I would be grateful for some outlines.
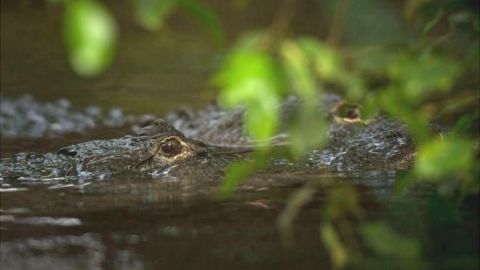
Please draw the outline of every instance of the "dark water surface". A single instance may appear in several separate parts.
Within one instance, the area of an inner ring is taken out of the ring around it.
[[[276,225],[277,218],[283,209],[290,193],[304,183],[328,178],[341,183],[353,183],[363,196],[363,202],[371,216],[383,216],[382,212],[387,210],[378,204],[391,196],[394,172],[364,172],[353,177],[349,176],[299,172],[278,175],[266,172],[244,184],[232,198],[220,201],[213,198],[219,182],[196,178],[188,179],[162,178],[152,179],[136,179],[119,177],[102,181],[67,184],[54,181],[35,184],[3,183],[1,197],[1,259],[2,269],[108,269],[291,269],[299,265],[303,269],[315,269],[320,266],[328,267],[329,263],[318,236],[318,228],[321,214],[320,209],[328,191],[320,189],[313,201],[304,208],[295,223],[295,244],[291,249],[283,246]]]
[[[335,183],[352,184],[359,192],[367,219],[385,218],[397,230],[409,236],[418,236],[424,246],[434,245],[424,233],[429,221],[425,213],[431,191],[427,188],[412,191],[409,197],[393,197],[395,179],[400,172],[383,170],[342,173],[328,173],[317,170],[284,171],[273,168],[250,178],[231,198],[222,201],[214,198],[222,179],[178,178],[136,178],[119,176],[111,179],[69,182],[54,179],[36,182],[0,181],[0,269],[330,269],[329,259],[319,237],[319,226],[328,189],[319,187],[314,199],[304,207],[295,221],[295,245],[288,247],[283,246],[276,224],[278,216],[283,210],[292,191],[305,184],[327,179]],[[183,104],[196,108],[204,107],[215,94],[207,89],[209,75],[219,63],[218,47],[189,20],[174,18],[172,24],[175,31],[166,30],[161,34],[152,34],[132,24],[125,7],[113,8],[120,20],[121,34],[117,57],[111,70],[96,79],[88,80],[78,78],[69,70],[59,34],[61,30],[60,6],[24,1],[20,3],[1,1],[1,95],[11,97],[30,94],[39,101],[52,101],[64,96],[80,109],[94,104],[105,108],[120,107],[128,113],[162,115]],[[19,152],[51,152],[63,146],[94,139],[117,138],[129,130],[100,128],[81,134],[68,134],[62,137],[37,139],[1,138],[0,157],[5,158]],[[253,8],[250,18],[235,18],[228,26],[232,32],[243,30],[255,21],[261,25],[270,22],[271,8]],[[476,235],[455,235],[468,250],[479,251],[475,241],[478,237],[478,218],[470,218],[469,231]],[[475,267],[479,263],[469,256],[466,265]],[[441,251],[427,255],[437,258]],[[215,8],[222,10],[222,4],[216,3]],[[449,246],[447,239],[440,247]]]

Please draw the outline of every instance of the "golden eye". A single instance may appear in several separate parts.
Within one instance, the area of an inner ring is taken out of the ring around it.
[[[179,142],[175,139],[169,139],[165,141],[160,145],[160,147],[161,151],[168,156],[174,156],[180,153],[181,151],[181,146]]]

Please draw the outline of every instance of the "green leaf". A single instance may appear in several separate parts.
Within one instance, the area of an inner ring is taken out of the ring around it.
[[[360,71],[364,73],[370,74],[376,76],[383,76],[388,67],[391,63],[397,53],[399,48],[395,47],[379,46],[371,46],[367,47],[357,49],[353,56],[353,60],[352,64],[355,69]]]
[[[332,265],[337,269],[342,268],[346,265],[348,257],[347,251],[345,247],[341,241],[332,224],[333,223],[323,223],[320,227],[320,232],[322,240],[325,246],[329,252]]]
[[[198,1],[194,0],[180,0],[180,5],[192,16],[198,20],[210,33],[218,43],[222,44],[224,40],[224,35],[222,26],[219,18],[217,14],[209,8]]]
[[[299,157],[303,155],[314,147],[319,146],[326,141],[326,125],[325,120],[317,108],[320,101],[321,86],[317,84],[312,67],[314,66],[312,55],[314,53],[316,44],[309,40],[305,40],[303,46],[308,48],[305,49],[294,41],[288,40],[281,45],[280,51],[282,58],[282,65],[294,92],[302,103],[289,126],[289,131],[290,151],[294,156]]]
[[[421,254],[420,245],[416,239],[411,239],[397,233],[384,223],[379,222],[375,223],[371,223],[363,224],[361,228],[362,236],[367,246],[373,250],[378,256],[387,256],[397,258],[401,258],[401,260],[405,260],[405,263],[413,263],[420,260]]]
[[[307,56],[312,62],[312,66],[321,79],[331,81],[336,80],[343,71],[342,59],[338,53],[330,46],[326,44],[322,43],[315,39],[311,38],[301,38],[298,42],[301,48],[303,49]]]
[[[435,16],[428,21],[425,25],[423,29],[423,34],[426,34],[430,32],[439,22],[442,18],[444,14],[444,12],[441,8],[440,10],[438,10]]]
[[[437,92],[446,92],[450,90],[455,80],[460,73],[460,65],[457,61],[445,57],[441,57],[429,54],[420,56],[405,54],[399,54],[388,68],[388,75],[399,83],[400,87],[404,93],[404,95],[410,103],[417,103],[421,101],[426,97]]]
[[[376,104],[380,106],[385,111],[398,120],[399,120],[406,124],[418,144],[427,141],[430,137],[430,131],[428,128],[428,119],[426,115],[414,108],[404,94],[403,90],[393,85],[388,88],[382,89],[376,96]]]
[[[112,61],[114,47],[117,35],[115,22],[110,13],[107,9],[96,1],[92,0],[67,1],[64,17],[64,38],[67,46],[69,59],[74,71],[81,76],[89,77],[94,76],[102,72],[108,68]]]
[[[227,107],[234,107],[240,105],[245,106],[246,111],[245,116],[245,122],[249,133],[257,142],[262,143],[267,142],[270,138],[277,131],[279,114],[280,97],[283,86],[279,72],[271,56],[263,52],[252,50],[235,51],[227,58],[223,68],[214,81],[222,89],[219,98],[220,103]]]
[[[318,101],[318,93],[319,87],[316,83],[311,68],[311,59],[299,45],[293,41],[285,41],[282,45],[280,51],[283,62],[283,66],[294,91],[303,101],[307,102],[306,106],[314,106]]]
[[[416,174],[422,177],[433,180],[438,180],[442,178],[456,173],[468,171],[474,163],[474,142],[470,140],[452,137],[448,137],[445,139],[438,139],[422,144],[418,150],[417,159],[415,170]]]
[[[140,25],[149,30],[154,31],[158,30],[162,28],[166,20],[170,15],[176,6],[179,0],[134,0],[135,12],[135,16]]]
[[[361,217],[364,214],[359,202],[359,198],[358,194],[354,188],[350,186],[339,186],[334,188],[328,196],[327,200],[327,204],[324,210],[324,214],[325,218],[329,220],[333,220],[347,216],[351,213],[352,214],[357,217]]]
[[[221,199],[225,198],[231,195],[235,190],[239,183],[243,180],[255,170],[255,164],[249,161],[240,161],[231,164],[228,168],[226,174],[223,185],[221,187],[220,191],[218,195]]]
[[[281,235],[283,242],[286,246],[292,245],[294,240],[293,231],[293,222],[296,217],[303,206],[310,202],[312,198],[315,193],[315,189],[309,185],[303,187],[292,192],[285,208],[282,212],[278,217],[277,222],[277,226]]]

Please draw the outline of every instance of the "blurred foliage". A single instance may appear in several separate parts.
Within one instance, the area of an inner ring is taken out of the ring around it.
[[[265,143],[277,132],[280,97],[283,86],[279,72],[271,56],[264,52],[252,49],[244,49],[236,51],[226,59],[224,68],[222,68],[216,79],[217,83],[223,90],[219,98],[220,103],[227,107],[234,107],[240,105],[244,105],[249,108],[245,116],[246,126],[247,130],[259,144]]]
[[[478,198],[479,186],[479,170],[478,166],[479,144],[478,128],[479,116],[479,14],[477,1],[463,0],[413,0],[384,2],[375,0],[356,0],[326,1],[325,10],[318,10],[319,15],[332,19],[329,36],[324,40],[313,37],[289,35],[288,28],[296,1],[284,0],[279,6],[278,15],[269,30],[243,34],[227,54],[213,81],[220,90],[219,102],[226,107],[245,106],[245,121],[248,133],[256,140],[260,149],[254,160],[231,164],[220,193],[225,196],[233,192],[240,181],[259,168],[263,168],[270,153],[269,140],[279,129],[281,117],[279,107],[282,98],[289,94],[297,95],[303,105],[288,126],[290,137],[289,155],[299,159],[314,147],[321,147],[326,141],[327,122],[316,115],[315,107],[322,93],[329,89],[340,91],[347,100],[361,105],[363,117],[368,118],[383,113],[406,124],[415,140],[417,154],[415,168],[398,180],[398,192],[403,193],[420,181],[426,181],[438,187],[432,205],[428,210],[433,221],[444,215],[446,220],[432,223],[430,230],[434,233],[438,231],[439,225],[454,221],[459,211],[457,204],[474,193]],[[436,245],[421,246],[417,239],[403,235],[390,227],[386,221],[367,221],[362,209],[358,192],[351,186],[335,185],[327,180],[318,185],[307,185],[293,193],[283,213],[279,216],[278,225],[286,244],[293,243],[292,224],[300,209],[309,202],[320,187],[329,189],[318,234],[331,257],[332,267],[342,268],[362,262],[373,265],[369,258],[386,260],[398,269],[429,268],[424,259],[428,252],[435,253]],[[95,0],[65,0],[64,36],[73,69],[80,75],[88,77],[96,75],[105,70],[111,62],[116,34],[115,24],[108,10]],[[133,7],[137,21],[148,30],[159,30],[179,7],[202,24],[218,42],[223,42],[223,31],[218,15],[198,0],[133,0]],[[432,126],[433,121],[453,127],[450,132],[441,134]],[[239,10],[255,1],[237,0],[231,4]],[[396,5],[402,9],[399,16],[387,5]],[[442,206],[451,210],[447,213],[441,212]],[[464,265],[471,266],[467,258]]]
[[[284,77],[262,76],[276,79],[287,85],[290,92],[302,100],[302,111],[289,130],[292,156],[300,157],[313,147],[325,144],[326,125],[313,111],[320,94],[328,86],[341,90],[349,101],[361,103],[365,116],[372,117],[380,112],[406,123],[413,136],[418,149],[416,167],[399,182],[403,190],[415,185],[419,179],[438,184],[438,193],[460,202],[471,193],[478,194],[478,132],[474,130],[475,122],[479,120],[478,103],[478,43],[478,11],[471,12],[467,6],[458,6],[459,11],[444,3],[407,1],[405,5],[405,16],[408,21],[422,25],[415,36],[403,44],[378,44],[374,46],[361,45],[341,50],[312,37],[283,38],[278,41],[274,51],[264,47],[262,40],[268,40],[269,31],[255,35],[256,40],[252,43],[250,34],[244,36],[237,44],[250,44],[258,53],[237,61],[238,65],[232,66],[229,59],[243,51],[235,46],[220,70],[225,81],[217,85],[222,88],[221,96],[228,95],[229,104],[246,106],[247,114],[245,120],[254,138],[265,126],[251,131],[259,117],[277,126],[280,117],[278,109],[273,105],[267,117],[265,112],[257,113],[254,119],[248,114],[260,110],[267,95],[263,94],[256,95],[254,90],[244,86],[253,63],[269,58],[268,65],[263,65],[262,74],[278,73],[279,66]],[[324,215],[320,227],[320,236],[331,257],[332,267],[341,268],[361,262],[367,265],[375,265],[361,246],[365,246],[380,261],[387,260],[395,269],[429,268],[423,259],[424,249],[415,238],[407,237],[395,231],[384,221],[368,222],[364,220],[356,191],[350,187],[332,186],[323,211]],[[315,194],[315,187],[306,186],[293,194],[278,221],[278,226],[286,243],[293,243],[292,226],[296,214]],[[466,131],[461,136],[453,131],[440,136],[431,126],[432,121],[439,120],[439,116],[459,114],[463,117],[454,117],[458,122],[450,123]],[[230,187],[251,171],[239,173],[231,170],[224,184]],[[274,87],[275,81],[265,80],[271,87],[269,92],[275,105],[285,92]],[[467,51],[457,45],[456,34],[463,37]],[[449,100],[449,106],[444,106],[441,100]],[[271,127],[271,132],[262,134],[275,134],[275,129]],[[448,25],[443,33],[443,22]],[[252,74],[251,79],[258,77]],[[266,137],[261,137],[263,143]]]
[[[105,71],[111,64],[113,59],[115,46],[117,41],[117,28],[116,23],[110,11],[106,8],[98,0],[48,0],[52,3],[62,3],[65,7],[63,25],[63,34],[68,53],[68,55],[73,71],[80,76],[85,77],[93,77],[98,75]],[[216,13],[200,2],[195,0],[132,0],[136,20],[141,26],[151,31],[156,31],[161,29],[171,15],[176,11],[177,7],[182,9],[202,25],[210,33],[217,43],[222,44],[224,40],[224,36],[222,27],[219,18]]]
[[[75,72],[82,76],[89,77],[96,75],[108,68],[112,61],[114,48],[116,40],[116,25],[111,15],[107,9],[96,1],[90,0],[79,0],[75,1],[69,1],[65,3],[64,28],[64,38],[68,50],[70,63]]]
[[[203,25],[218,43],[222,43],[224,38],[221,24],[217,15],[211,10],[200,2],[195,0],[133,0],[136,18],[140,25],[151,31],[156,31],[161,29],[164,24],[173,13],[177,7],[181,8]]]

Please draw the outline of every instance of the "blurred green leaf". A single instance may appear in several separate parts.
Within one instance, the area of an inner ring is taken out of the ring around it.
[[[338,186],[331,190],[327,200],[327,205],[326,205],[323,213],[326,219],[333,220],[344,217],[350,214],[352,214],[357,217],[363,216],[363,211],[361,207],[360,207],[358,194],[354,188],[350,186]]]
[[[298,113],[293,118],[293,122],[289,126],[289,135],[290,151],[293,155],[293,156],[298,158],[304,155],[316,147],[318,148],[327,141],[327,137],[328,127],[325,119],[320,116],[318,110],[313,109],[309,109],[306,107],[302,107]]]
[[[350,45],[385,44],[389,44],[404,41],[406,38],[404,25],[398,11],[395,5],[386,5],[385,1],[373,0],[350,0],[347,11],[344,17],[342,41]],[[334,13],[334,9],[339,2],[338,0],[326,0],[322,10],[324,17],[331,17]]]
[[[353,56],[353,60],[352,64],[355,69],[363,73],[368,75],[381,76],[385,76],[385,72],[395,56],[398,52],[399,48],[391,48],[387,46],[370,46],[361,48],[356,51]]]
[[[419,146],[417,157],[417,161],[415,167],[416,174],[427,179],[438,180],[456,173],[465,172],[469,170],[473,164],[474,160],[474,142],[470,140],[452,137],[448,137],[444,139],[438,139],[427,142]]]
[[[303,206],[309,202],[310,202],[315,192],[314,188],[308,185],[294,191],[290,196],[287,203],[286,207],[278,217],[277,221],[277,225],[279,229],[284,244],[288,246],[293,244],[294,239],[293,232],[293,222],[296,217]]]
[[[294,156],[298,157],[304,154],[313,147],[321,145],[326,139],[326,124],[323,117],[319,115],[317,108],[320,101],[319,95],[321,91],[321,87],[317,83],[312,71],[313,61],[311,55],[295,42],[287,39],[281,46],[280,51],[282,58],[282,64],[293,91],[303,104],[300,108],[289,127],[290,145],[290,150]]]
[[[378,222],[376,223],[368,223],[362,225],[361,230],[362,237],[368,247],[372,249],[378,256],[386,256],[401,260],[405,263],[406,269],[409,269],[408,265],[413,265],[421,261],[421,250],[420,245],[416,239],[408,238],[393,231],[390,227],[383,223]]]
[[[430,131],[428,127],[428,117],[423,113],[411,105],[410,101],[405,96],[403,90],[391,85],[389,88],[383,89],[377,93],[375,100],[376,104],[380,106],[380,108],[396,119],[401,121],[407,125],[410,131],[417,142],[418,143],[422,143],[426,141],[430,138]]]
[[[412,20],[418,12],[418,11],[424,4],[429,2],[433,0],[407,0],[404,9],[404,14],[407,20]]]
[[[427,22],[423,29],[423,33],[425,34],[431,31],[437,24],[443,16],[444,15],[444,11],[440,9],[440,10],[437,11],[436,15]]]
[[[326,83],[328,82],[337,84],[345,89],[346,97],[352,101],[358,101],[366,93],[365,83],[363,79],[360,75],[345,68],[344,63],[344,58],[334,48],[327,44],[312,38],[299,38],[298,43],[309,62],[309,68],[313,70],[320,80],[321,82]],[[317,86],[316,88],[322,89]]]
[[[241,51],[260,50],[266,37],[264,32],[258,31],[251,31],[243,34],[240,39],[237,40],[233,46],[232,51]]]
[[[450,133],[459,134],[464,134],[468,132],[468,131],[472,126],[477,118],[477,116],[472,112],[473,113],[468,113],[464,114],[460,117],[452,128]]]
[[[277,132],[279,114],[280,96],[283,90],[283,83],[276,65],[271,56],[264,52],[252,50],[241,50],[235,51],[227,58],[223,68],[217,76],[215,82],[222,89],[219,98],[221,104],[228,107],[232,107],[242,105],[246,107],[245,120],[247,130],[252,137],[259,143],[265,143]]]
[[[345,247],[338,236],[336,231],[331,223],[322,223],[320,227],[320,234],[323,242],[325,246],[331,255],[331,262],[335,269],[337,269],[345,267],[348,259],[348,255],[347,251]]]
[[[228,167],[224,181],[223,185],[221,187],[219,194],[218,194],[220,198],[225,198],[231,195],[235,190],[239,183],[252,173],[256,167],[254,163],[245,160],[233,163]]]
[[[229,196],[233,193],[238,185],[247,177],[253,173],[257,170],[264,168],[267,164],[268,149],[266,150],[259,150],[254,153],[253,159],[249,160],[245,160],[237,161],[232,163],[228,166],[223,184],[217,196],[221,199],[227,198]]]
[[[154,31],[161,29],[169,15],[172,13],[177,4],[179,0],[135,0],[133,1],[135,8],[135,16],[140,25],[144,27],[149,30]]]
[[[357,241],[352,236],[354,227],[350,220],[352,217],[359,218],[363,217],[364,213],[360,205],[358,193],[356,191],[352,186],[346,185],[339,185],[330,190],[326,200],[326,204],[323,209],[323,221],[320,227],[320,232],[321,238],[330,255],[332,263],[335,268],[343,268],[347,262],[347,258],[354,257],[353,253],[355,251],[345,244]]]
[[[305,52],[295,41],[287,40],[282,45],[280,51],[283,62],[283,66],[286,71],[288,78],[291,83],[293,92],[297,94],[306,104],[306,106],[310,106],[318,101],[318,95],[317,91],[321,90],[317,84],[315,78],[312,73],[311,66],[312,68],[311,58]]]
[[[194,0],[180,0],[179,4],[188,12],[202,24],[210,33],[218,43],[222,44],[224,40],[224,35],[222,26],[219,18],[217,14],[209,8],[198,1]]]
[[[332,81],[339,77],[339,75],[343,72],[342,59],[338,54],[333,48],[326,44],[322,43],[316,39],[310,38],[300,38],[298,41],[300,47],[302,48],[306,55],[306,57],[312,61],[312,66],[316,72],[322,80]]]
[[[96,1],[92,0],[67,1],[64,17],[64,38],[67,46],[69,59],[72,66],[76,73],[82,76],[89,77],[94,76],[102,72],[111,64],[117,35],[115,22],[110,13],[107,9]]]
[[[388,74],[392,79],[397,81],[409,102],[414,103],[420,102],[424,98],[437,92],[445,92],[451,89],[453,83],[457,77],[460,71],[460,66],[458,62],[453,59],[437,56],[430,54],[419,56],[404,53],[397,55],[397,58],[388,66]]]
[[[361,100],[367,92],[366,82],[364,78],[359,74],[345,71],[341,73],[338,79],[340,85],[344,86],[346,98],[350,101],[357,102]]]

